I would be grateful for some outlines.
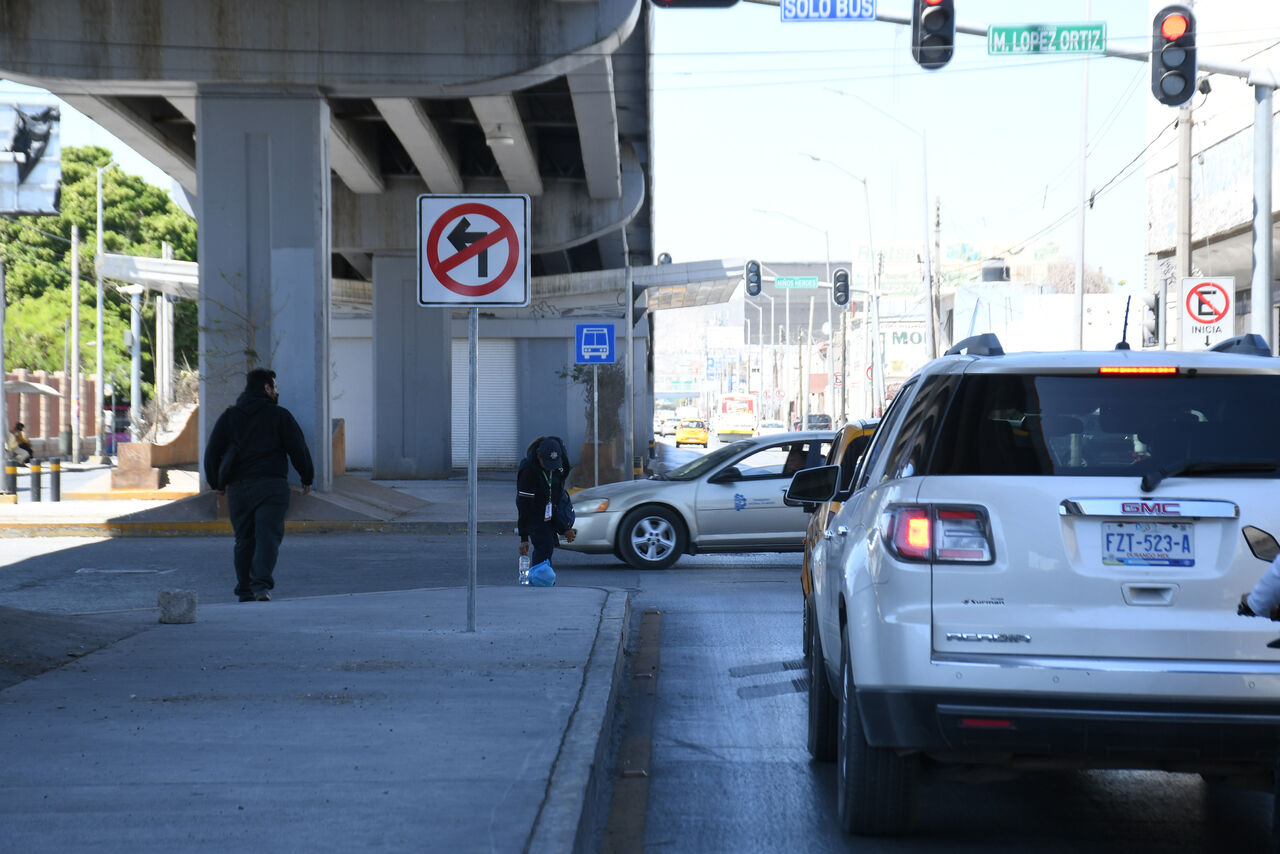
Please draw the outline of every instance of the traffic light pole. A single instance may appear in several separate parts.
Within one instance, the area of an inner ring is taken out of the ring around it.
[[[1254,156],[1254,176],[1253,262],[1251,284],[1251,332],[1262,335],[1274,349],[1271,294],[1272,250],[1271,204],[1272,164],[1270,156]],[[1280,78],[1272,68],[1255,68],[1238,64],[1201,60],[1197,63],[1199,71],[1240,78],[1254,88],[1255,104],[1254,129],[1254,152],[1272,152],[1273,92],[1280,87]],[[1100,53],[1106,57],[1149,63],[1151,59],[1151,52],[1109,47]],[[964,24],[956,21],[955,32],[987,38],[988,26]],[[877,11],[875,21],[911,26],[912,20],[910,16],[888,14]],[[759,5],[780,6],[782,0],[744,0]]]

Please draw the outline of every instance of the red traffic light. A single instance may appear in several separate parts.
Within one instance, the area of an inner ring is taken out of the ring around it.
[[[1195,90],[1197,70],[1196,45],[1196,19],[1193,10],[1188,5],[1174,4],[1160,9],[1154,16],[1152,24],[1151,73],[1152,92],[1158,102],[1167,106],[1182,106],[1191,98]]]
[[[1166,40],[1174,41],[1184,36],[1190,27],[1188,19],[1183,14],[1172,14],[1163,19],[1160,25],[1160,33]]]

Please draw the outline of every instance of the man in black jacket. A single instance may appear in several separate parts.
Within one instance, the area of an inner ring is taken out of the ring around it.
[[[290,460],[299,475],[304,495],[310,492],[314,476],[313,464],[301,429],[289,411],[280,405],[275,371],[259,368],[248,372],[245,389],[236,402],[219,417],[210,435],[204,458],[206,478],[215,492],[227,494],[228,510],[235,537],[234,560],[237,582],[235,591],[240,601],[270,601],[269,591],[274,588],[273,573],[284,532],[284,519],[289,503],[288,467]]]
[[[517,486],[518,532],[520,536],[519,555],[529,554],[531,541],[533,550],[530,560],[532,567],[550,558],[559,539],[552,518],[554,506],[564,491],[565,480],[571,467],[560,439],[552,436],[538,438],[530,445],[525,459],[517,471]],[[565,534],[571,543],[577,531],[569,530]]]

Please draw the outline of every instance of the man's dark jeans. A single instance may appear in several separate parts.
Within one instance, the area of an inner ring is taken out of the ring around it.
[[[252,598],[256,593],[271,590],[274,586],[273,573],[284,532],[284,518],[289,505],[290,491],[287,480],[275,476],[238,481],[227,486],[228,512],[235,536],[234,561],[237,580],[235,592],[241,600]]]

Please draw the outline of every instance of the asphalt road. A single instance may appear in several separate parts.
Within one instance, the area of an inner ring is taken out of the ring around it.
[[[716,555],[685,557],[667,572],[639,572],[609,557],[560,552],[555,559],[560,585],[624,587],[633,595],[633,636],[646,610],[659,613],[654,715],[648,736],[647,805],[637,837],[647,851],[749,852],[786,850],[884,852],[1073,852],[1087,849],[1094,853],[1268,851],[1271,796],[1207,783],[1195,776],[1144,772],[1037,773],[983,783],[935,781],[924,786],[918,832],[907,839],[845,838],[836,827],[833,765],[810,762],[805,745],[806,686],[801,666],[798,555]],[[195,589],[202,603],[234,601],[230,537],[179,539],[11,539],[0,542],[0,605],[61,615],[153,609],[159,588]],[[277,571],[277,598],[443,586],[465,586],[467,578],[466,537],[398,535],[286,536]],[[478,571],[480,585],[515,583],[517,537],[479,536]]]

